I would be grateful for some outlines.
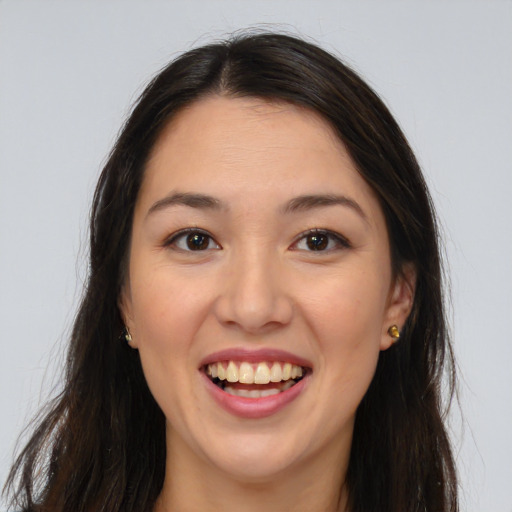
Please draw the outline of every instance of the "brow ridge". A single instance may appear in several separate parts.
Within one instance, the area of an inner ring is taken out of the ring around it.
[[[175,205],[182,205],[194,208],[203,209],[220,210],[223,206],[221,201],[211,196],[198,193],[175,192],[155,202],[148,211],[147,215]]]
[[[361,216],[364,220],[368,222],[368,218],[362,207],[354,200],[344,195],[328,194],[316,194],[312,195],[304,195],[293,198],[287,203],[283,209],[283,213],[287,214],[301,211],[305,211],[317,208],[333,206],[339,205],[348,207],[352,209]]]
[[[282,209],[282,214],[287,214],[319,208],[339,205],[351,208],[368,223],[368,218],[360,205],[354,200],[344,195],[328,194],[312,194],[310,195],[303,195],[295,197],[286,203]],[[222,201],[212,196],[200,193],[180,192],[175,192],[155,202],[148,211],[147,216],[153,213],[175,205],[184,205],[192,208],[203,209],[218,210],[226,208]]]

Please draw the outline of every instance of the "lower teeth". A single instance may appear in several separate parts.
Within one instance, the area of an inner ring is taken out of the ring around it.
[[[248,398],[259,398],[266,397],[278,394],[288,389],[293,386],[296,382],[292,380],[288,380],[279,388],[271,388],[259,390],[255,389],[250,389],[236,388],[226,385],[223,389],[227,394]]]

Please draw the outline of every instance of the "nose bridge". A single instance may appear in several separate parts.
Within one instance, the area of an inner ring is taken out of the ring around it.
[[[285,281],[282,277],[280,258],[268,246],[256,244],[249,244],[244,247],[234,251],[230,259],[225,284],[220,301],[220,313],[222,321],[236,324],[241,328],[249,332],[257,332],[262,329],[285,324],[290,321],[292,313],[292,305],[290,299],[287,295]]]

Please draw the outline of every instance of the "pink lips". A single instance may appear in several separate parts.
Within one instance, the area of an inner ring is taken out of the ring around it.
[[[227,361],[231,360],[236,361],[244,361],[254,363],[265,361],[271,362],[274,361],[288,362],[300,366],[310,368],[312,367],[312,363],[289,352],[276,349],[268,349],[250,350],[241,348],[239,349],[226,349],[209,355],[201,361],[200,366],[205,366],[208,364],[220,361]]]
[[[213,382],[202,370],[201,374],[207,389],[217,403],[229,413],[247,419],[255,419],[267,417],[278,412],[297,398],[307,387],[310,377],[309,372],[298,382],[290,388],[275,395],[258,398],[249,398],[232,395],[225,392]],[[230,349],[210,354],[201,363],[201,370],[208,364],[221,361],[244,361],[248,362],[275,361],[287,362],[311,369],[312,364],[306,360],[288,352],[275,349],[248,350],[244,349]]]

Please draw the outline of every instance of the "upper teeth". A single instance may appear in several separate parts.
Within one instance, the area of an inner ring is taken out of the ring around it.
[[[256,364],[252,364],[248,362],[239,362],[229,361],[226,367],[224,362],[211,363],[206,366],[206,373],[212,377],[221,380],[226,380],[229,382],[238,382],[246,384],[267,384],[270,382],[279,382],[302,377],[303,373],[302,367],[289,363],[274,362],[274,363],[261,362]]]

